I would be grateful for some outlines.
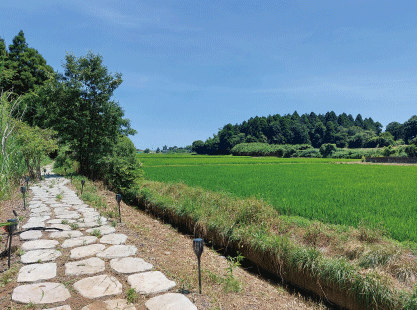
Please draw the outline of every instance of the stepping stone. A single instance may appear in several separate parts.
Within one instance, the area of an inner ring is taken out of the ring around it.
[[[103,235],[107,235],[115,232],[116,230],[115,228],[107,225],[105,225],[95,228],[87,229],[86,232],[90,234],[94,233],[94,231],[99,230],[100,234]]]
[[[49,224],[62,224],[62,221],[66,221],[68,223],[73,223],[77,222],[74,220],[68,219],[70,220],[57,219],[53,219],[46,222]]]
[[[102,244],[91,244],[93,245],[89,245],[72,249],[71,251],[70,258],[75,259],[77,259],[95,255],[98,253],[102,252],[105,248],[106,246]]]
[[[123,299],[113,299],[115,300],[102,301],[98,301],[84,307],[80,310],[98,310],[96,309],[105,310],[136,310],[136,307],[133,305],[128,305],[127,301]]]
[[[69,225],[63,224],[53,224],[49,227],[52,228],[58,228],[64,230],[71,230],[71,227]]]
[[[27,221],[30,222],[42,222],[46,220],[50,219],[50,216],[33,216]]]
[[[59,219],[77,219],[81,217],[81,215],[77,213],[78,214],[64,214],[56,215],[55,217]]]
[[[99,223],[95,222],[82,222],[77,225],[81,228],[87,228],[96,227],[100,226]]]
[[[151,270],[153,268],[152,264],[145,262],[143,259],[134,257],[126,257],[122,258],[116,258],[111,260],[110,263],[111,268],[120,273],[135,273],[147,271]]]
[[[110,234],[103,236],[100,240],[101,243],[117,245],[122,244],[124,244],[127,239],[127,235],[123,234]]]
[[[41,280],[47,280],[56,277],[57,267],[56,263],[47,263],[43,264],[33,264],[27,265],[22,267],[18,273],[17,282],[33,282]]]
[[[50,234],[50,238],[56,238],[54,239],[65,238],[77,238],[83,236],[83,233],[77,230],[73,230],[69,231],[66,231],[54,232]]]
[[[22,229],[24,229],[36,227],[45,227],[45,223],[43,222],[30,222],[26,223],[26,224],[22,226]]]
[[[24,251],[38,250],[43,249],[48,249],[55,248],[55,246],[59,244],[59,242],[55,240],[51,240],[41,239],[40,240],[36,240],[28,241],[24,243],[21,245],[21,249]]]
[[[65,264],[66,269],[65,270],[65,275],[72,275],[93,274],[98,273],[105,270],[105,262],[99,258],[95,257],[93,257],[88,259],[74,262],[70,262]]]
[[[72,310],[70,306],[68,305],[64,305],[66,306],[62,306],[53,308],[44,309],[47,310]]]
[[[61,283],[47,282],[42,282],[44,283],[39,283],[19,286],[15,288],[12,294],[12,300],[18,302],[24,303],[43,304],[47,304],[51,303],[62,302],[71,297],[69,291]]]
[[[168,293],[163,295],[162,295],[149,299],[145,304],[147,310],[158,310],[162,309],[177,310],[197,310],[197,308],[188,298],[181,294],[177,293]]]
[[[122,293],[122,285],[115,277],[107,275],[98,275],[100,276],[88,277],[76,282],[73,286],[82,296],[90,299],[113,295],[117,295]]]
[[[175,287],[176,283],[173,281],[167,279],[164,274],[159,271],[148,271],[150,272],[139,273],[128,276],[128,282],[135,291],[139,293],[148,295],[152,294],[156,294],[167,291]]]
[[[59,251],[54,249],[48,249],[44,250],[38,250],[30,251],[21,256],[21,262],[25,264],[40,262],[51,261],[62,255],[63,254]]]
[[[20,234],[20,240],[34,240],[38,239],[42,237],[42,232],[40,231],[33,230],[31,231],[27,231]]]
[[[115,246],[111,246],[104,251],[100,253],[97,254],[98,257],[107,258],[112,258],[125,257],[134,255],[137,251],[136,247],[132,245],[113,245]]]
[[[65,240],[62,244],[61,247],[64,248],[80,246],[90,244],[96,242],[98,238],[94,236],[81,236],[83,237],[79,237]]]

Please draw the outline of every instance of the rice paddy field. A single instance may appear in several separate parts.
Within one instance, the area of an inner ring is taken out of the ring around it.
[[[213,191],[223,191],[239,197],[254,197],[267,201],[282,214],[296,215],[329,223],[356,226],[363,224],[385,229],[392,238],[402,241],[407,240],[417,241],[417,181],[417,166],[362,165],[356,164],[335,164],[341,159],[320,159],[259,157],[206,156],[184,155],[138,154],[147,179],[164,182],[179,182]]]

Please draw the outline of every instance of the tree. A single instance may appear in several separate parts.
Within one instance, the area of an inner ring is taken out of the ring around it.
[[[406,143],[410,143],[411,141],[412,140],[417,137],[417,116],[415,115],[414,114],[409,120],[404,123],[404,135]]]
[[[86,56],[77,58],[72,54],[67,54],[63,66],[65,74],[58,76],[58,81],[52,80],[43,88],[54,95],[47,97],[43,96],[46,106],[47,121],[44,125],[58,130],[62,143],[68,143],[75,154],[75,159],[80,163],[80,173],[85,174],[94,179],[98,176],[103,167],[99,165],[100,159],[110,155],[116,144],[120,135],[128,135],[136,133],[130,126],[130,121],[123,118],[124,114],[117,102],[111,100],[113,93],[122,82],[120,73],[111,74],[103,64],[102,56],[89,52]]]
[[[30,48],[26,42],[22,29],[14,38],[12,43],[9,47],[8,59],[6,63],[6,67],[10,76],[12,71],[12,77],[8,81],[4,88],[9,89],[13,88],[13,92],[19,95],[22,95],[33,90],[44,83],[49,77],[49,75],[53,73],[53,68],[46,64],[46,60],[39,53],[36,49]]]
[[[197,153],[198,154],[203,154],[204,152],[204,142],[201,140],[197,140],[192,143],[192,151]]]
[[[404,126],[401,124],[397,122],[392,122],[388,124],[386,128],[386,132],[388,132],[392,134],[395,140],[404,139]]]

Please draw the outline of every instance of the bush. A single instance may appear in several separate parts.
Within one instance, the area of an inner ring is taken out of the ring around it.
[[[337,149],[336,145],[334,144],[329,143],[321,145],[320,150],[321,155],[324,157],[331,157],[331,156]]]

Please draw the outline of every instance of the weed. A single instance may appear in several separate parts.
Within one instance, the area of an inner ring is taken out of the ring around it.
[[[97,237],[97,238],[101,237],[101,231],[98,229],[94,229],[91,234],[92,235]]]
[[[70,224],[69,224],[72,229],[75,230],[79,228],[79,225],[76,223],[72,223]]]
[[[4,287],[5,286],[9,283],[12,282],[14,277],[18,271],[18,266],[15,266],[4,272],[0,278],[0,287]]]
[[[129,304],[134,303],[135,303],[138,297],[137,293],[136,293],[135,289],[131,288],[127,291],[126,296],[127,301]]]
[[[68,220],[63,220],[62,219],[61,224],[68,224]]]
[[[58,201],[62,200],[63,196],[62,193],[56,195],[56,200]]]
[[[233,271],[238,267],[241,266],[241,261],[245,258],[241,255],[242,254],[238,252],[236,257],[232,257],[228,256],[227,259],[228,267],[226,268],[227,274],[224,285],[224,290],[226,293],[231,292],[239,292],[241,289],[241,285],[238,279],[233,275]]]
[[[111,224],[112,227],[116,227],[117,226],[117,222],[116,221],[112,221]]]
[[[25,254],[25,250],[24,252],[21,248],[18,248],[16,251],[16,253],[19,257]]]

